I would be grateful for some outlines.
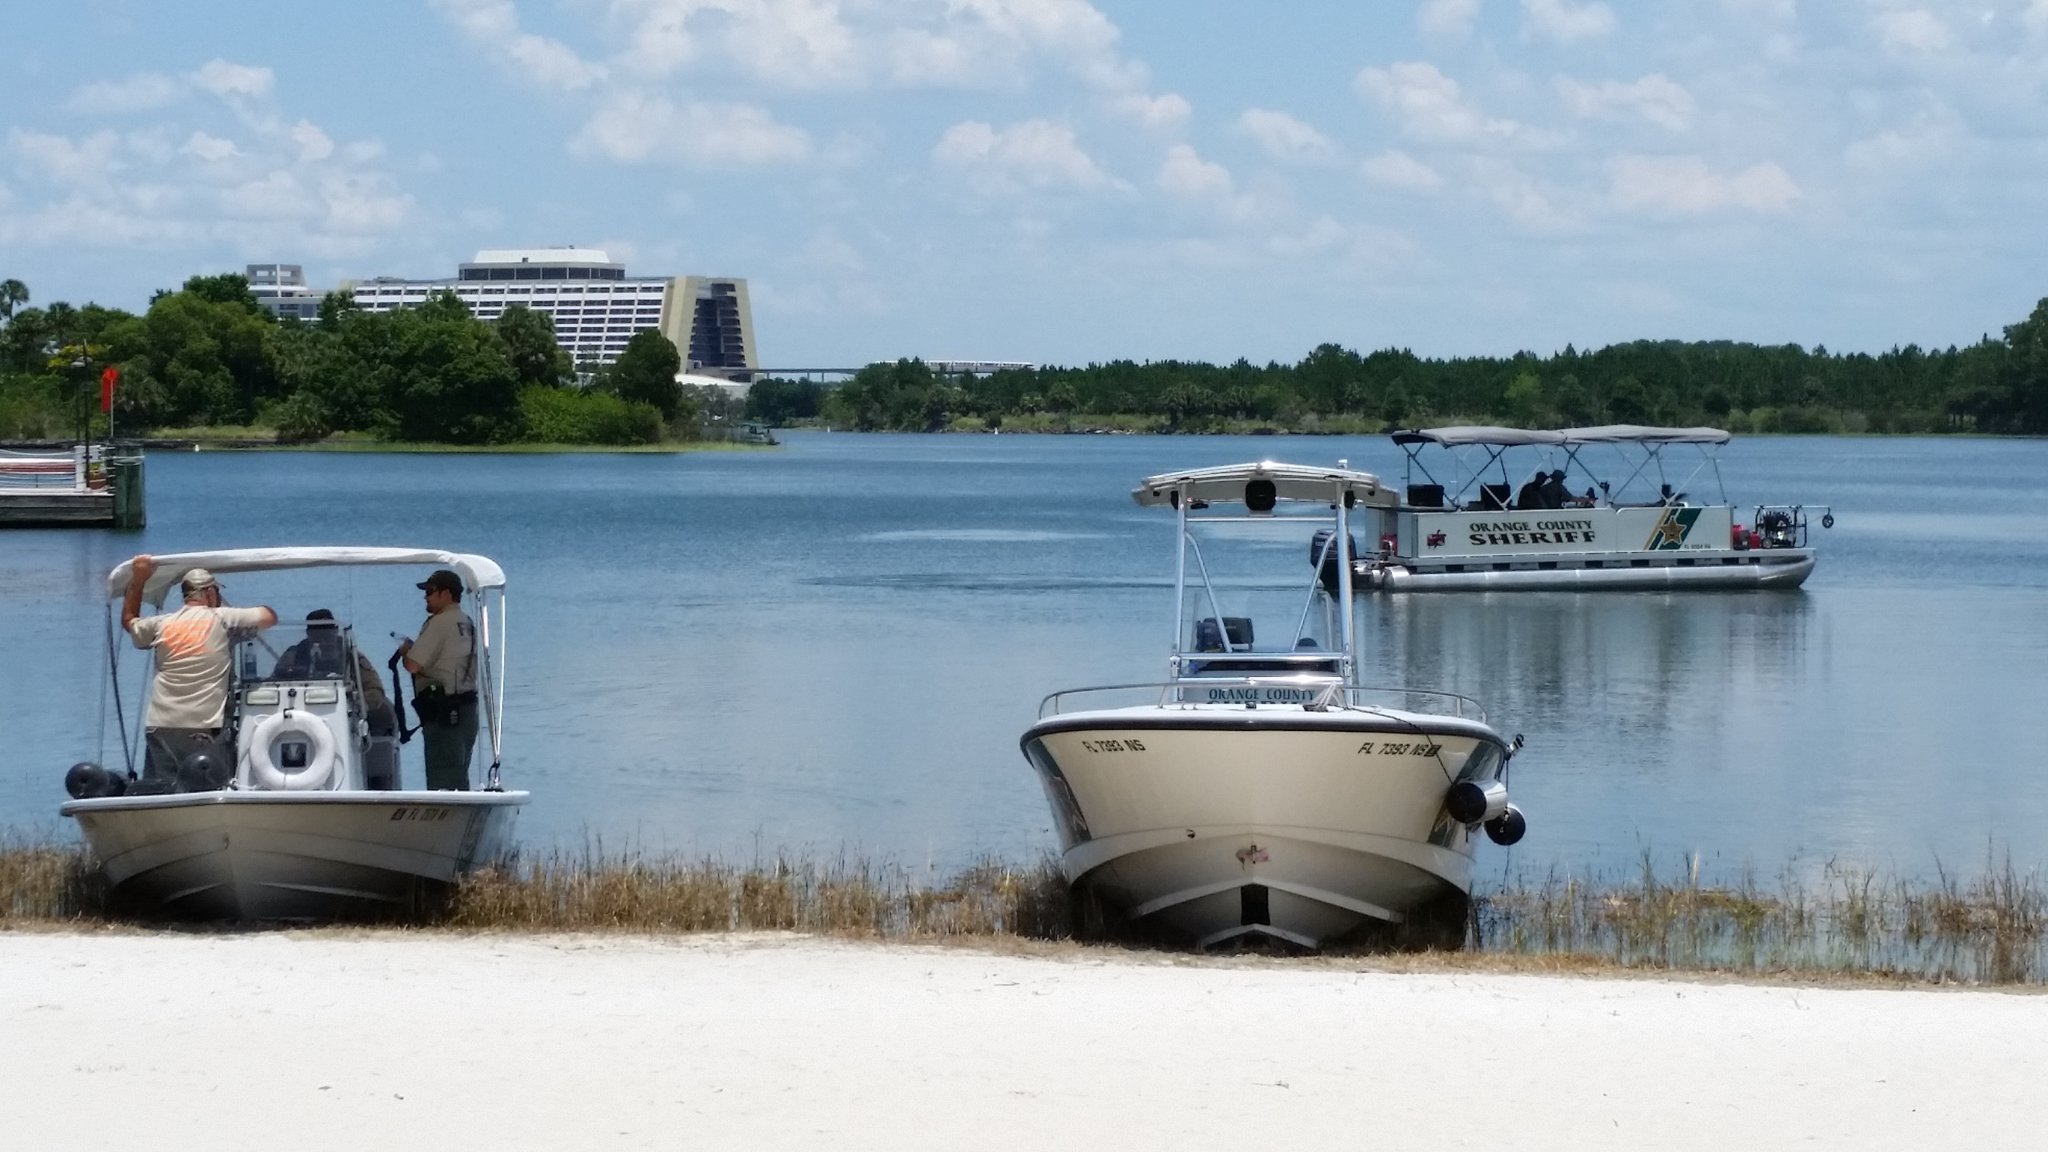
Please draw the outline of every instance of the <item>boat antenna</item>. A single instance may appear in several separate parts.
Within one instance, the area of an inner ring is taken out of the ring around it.
[[[105,621],[109,668],[115,711],[121,735],[127,779],[133,781],[137,778],[132,750],[125,722],[125,712],[120,693],[119,668],[119,651],[114,641],[112,610],[110,606]],[[104,738],[104,711],[100,723],[102,743]]]
[[[485,791],[502,793],[501,760],[502,677],[494,674],[489,636],[492,622],[488,594],[480,587],[475,594],[482,623],[477,641],[481,648],[480,671],[482,690],[480,694],[490,737],[492,759],[487,774]],[[497,655],[499,660],[503,659],[508,636],[505,630],[506,600],[502,587],[498,594],[497,624],[500,638]]]

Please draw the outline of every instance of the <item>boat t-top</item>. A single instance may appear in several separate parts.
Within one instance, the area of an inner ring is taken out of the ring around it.
[[[133,723],[121,716],[123,765],[75,764],[65,777],[71,799],[59,812],[76,820],[121,906],[149,914],[201,919],[306,920],[403,915],[425,908],[458,876],[505,853],[526,792],[505,790],[501,782],[505,630],[503,570],[486,556],[435,550],[365,547],[289,547],[159,555],[141,597],[157,608],[195,567],[217,574],[349,566],[399,566],[452,570],[463,580],[462,604],[475,625],[481,735],[469,791],[396,790],[398,742],[412,733],[373,704],[374,666],[366,673],[349,621],[320,619],[244,635],[233,632],[225,726],[217,743],[186,751],[176,763],[149,762],[141,750],[144,690]],[[110,616],[107,633],[115,699],[120,700],[122,651],[133,649]],[[111,614],[129,590],[132,562],[124,561],[106,579]],[[392,658],[388,700],[400,701],[399,668]]]
[[[1132,494],[1141,507],[1171,509],[1176,521],[1174,632],[1164,682],[1068,690],[1047,696],[1020,744],[1045,789],[1084,931],[1159,935],[1206,948],[1252,937],[1311,949],[1371,924],[1419,920],[1435,928],[1417,939],[1455,947],[1464,939],[1475,838],[1481,827],[1500,844],[1519,840],[1526,822],[1507,796],[1506,769],[1513,750],[1471,699],[1449,693],[1360,685],[1353,567],[1339,560],[1357,517],[1394,506],[1394,496],[1370,473],[1262,462],[1150,476]]]
[[[1823,528],[1833,526],[1832,509],[1817,505],[1760,505],[1738,512],[1725,497],[1716,453],[1731,437],[1720,429],[1614,425],[1551,430],[1472,426],[1400,431],[1391,437],[1406,453],[1405,501],[1377,517],[1378,554],[1359,562],[1361,584],[1385,591],[1797,588],[1813,570],[1817,557],[1808,543],[1808,517],[1817,512]]]

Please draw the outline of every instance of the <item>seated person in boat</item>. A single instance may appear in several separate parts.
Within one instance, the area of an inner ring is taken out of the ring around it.
[[[182,578],[183,605],[174,612],[145,616],[141,612],[145,585],[156,569],[154,558],[144,553],[131,560],[131,581],[123,599],[122,624],[137,648],[154,651],[156,668],[145,720],[147,777],[174,778],[180,765],[199,751],[215,753],[215,767],[233,762],[219,749],[230,685],[230,652],[234,641],[276,624],[276,613],[268,607],[227,608],[218,581],[204,568],[189,569]]]
[[[1513,510],[1536,510],[1544,508],[1544,486],[1548,479],[1548,474],[1539,471],[1526,482],[1517,492],[1513,505]]]
[[[1564,485],[1565,471],[1560,468],[1549,473],[1539,486],[1539,494],[1542,501],[1541,507],[1548,509],[1560,509],[1566,507],[1572,497]]]
[[[373,738],[397,736],[398,728],[397,716],[374,665],[341,629],[331,610],[319,607],[306,616],[306,637],[281,653],[271,673],[272,680],[345,679],[351,662],[360,686],[364,717]],[[373,744],[366,772],[369,787],[375,791],[396,788],[396,750],[381,741]]]

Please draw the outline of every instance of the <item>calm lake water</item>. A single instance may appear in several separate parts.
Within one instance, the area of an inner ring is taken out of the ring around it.
[[[1043,799],[1015,741],[1054,688],[1158,679],[1171,629],[1171,517],[1135,507],[1127,491],[1149,472],[1262,458],[1361,466],[1398,481],[1402,456],[1385,439],[795,435],[779,451],[630,456],[155,454],[149,461],[150,529],[137,535],[74,531],[0,533],[0,828],[63,836],[61,771],[80,757],[120,762],[104,687],[105,571],[134,552],[314,543],[436,546],[493,555],[511,577],[506,781],[535,793],[521,825],[527,843],[709,851],[742,860],[782,850],[864,854],[947,871],[986,853],[1025,860],[1055,845]],[[1736,441],[1720,457],[1732,500],[1833,503],[1839,524],[1815,535],[1823,559],[1803,592],[1446,595],[1364,601],[1370,681],[1442,688],[1478,697],[1500,729],[1528,737],[1514,780],[1532,832],[1513,852],[1482,845],[1481,874],[1626,870],[1645,849],[1668,861],[1697,852],[1708,875],[1845,861],[1913,874],[1979,869],[1992,850],[2026,868],[2048,862],[2048,442],[1781,438]],[[349,620],[380,665],[394,632],[417,631],[422,570],[225,577],[231,602],[272,604],[289,620],[323,604]],[[417,742],[407,749],[407,781],[420,781]]]

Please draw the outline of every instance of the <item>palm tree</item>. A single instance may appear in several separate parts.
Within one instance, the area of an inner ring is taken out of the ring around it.
[[[29,290],[22,281],[10,278],[0,282],[0,322],[10,320],[19,306],[28,303],[30,299]]]

